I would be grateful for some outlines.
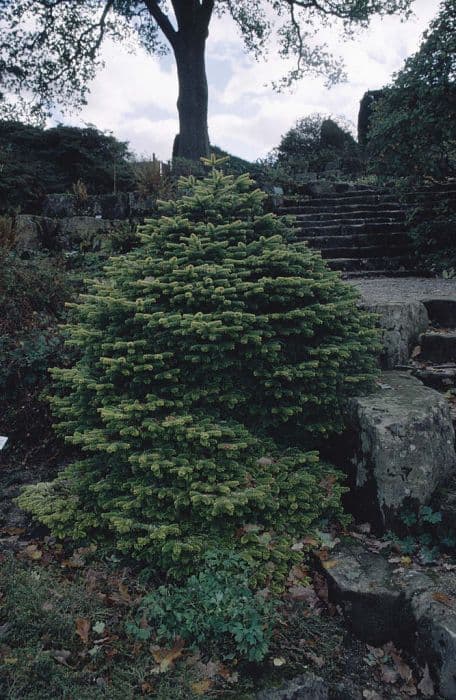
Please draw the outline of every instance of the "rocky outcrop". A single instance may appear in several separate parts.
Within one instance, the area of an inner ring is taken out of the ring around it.
[[[386,369],[393,369],[399,365],[407,364],[412,350],[417,343],[420,335],[427,330],[429,323],[428,313],[425,305],[419,301],[409,301],[407,302],[378,303],[363,304],[364,308],[378,316],[378,324],[381,330],[381,340],[383,348],[380,359],[382,367]]]
[[[109,220],[124,220],[134,218],[140,218],[153,215],[156,210],[156,197],[149,195],[144,195],[139,192],[98,195],[91,195],[81,198],[73,194],[52,194],[45,197],[42,212],[44,216],[57,219],[72,217],[96,217]]]
[[[353,433],[353,441],[349,449],[352,468],[352,504],[355,515],[371,522],[377,530],[383,531],[394,528],[405,506],[427,504],[439,485],[455,471],[454,431],[447,402],[441,394],[423,385],[419,380],[404,372],[384,372],[381,376],[378,391],[369,395],[351,400],[350,420]]]
[[[427,663],[441,695],[449,700],[456,698],[456,576],[454,571],[427,571],[397,567],[380,554],[371,552],[359,543],[347,543],[338,547],[331,553],[331,559],[319,562],[327,581],[330,600],[339,605],[349,626],[359,638],[373,645],[380,645],[390,640],[416,653],[423,666]]]

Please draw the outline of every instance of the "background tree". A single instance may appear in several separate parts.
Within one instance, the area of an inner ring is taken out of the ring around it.
[[[368,148],[373,170],[381,174],[411,177],[418,179],[426,177],[443,178],[456,173],[456,6],[454,0],[444,0],[440,5],[439,12],[424,35],[420,50],[406,61],[402,70],[397,73],[392,84],[383,90],[383,96],[373,108],[368,135]]]
[[[175,56],[179,85],[178,107],[179,117],[179,134],[174,155],[194,159],[209,152],[209,141],[207,124],[208,92],[205,64],[205,47],[213,14],[231,16],[239,30],[247,50],[258,58],[266,53],[269,39],[274,38],[278,41],[280,55],[284,58],[295,58],[295,64],[284,80],[285,85],[300,78],[306,73],[323,74],[333,81],[340,79],[343,73],[340,62],[331,56],[326,45],[315,40],[318,25],[338,21],[344,32],[351,33],[355,27],[367,25],[372,15],[388,15],[409,10],[412,0],[95,0],[0,0],[0,25],[2,32],[0,43],[0,94],[4,113],[11,114],[12,106],[7,97],[13,93],[21,95],[17,107],[32,118],[48,113],[55,100],[64,106],[84,104],[90,82],[102,62],[101,49],[104,40],[108,38],[124,42],[138,41],[150,53],[165,53],[170,47]]]
[[[135,188],[135,177],[127,144],[119,141],[109,134],[104,133],[91,126],[83,128],[60,126],[45,130],[41,127],[26,125],[16,121],[2,121],[0,125],[0,162],[2,166],[0,181],[0,212],[18,208],[29,213],[40,212],[43,195],[50,193],[69,192],[78,179],[84,182],[90,194],[112,193],[113,189],[114,167],[116,168],[116,184],[119,191],[128,191]]]
[[[352,174],[360,171],[362,166],[358,145],[346,126],[339,124],[334,120],[317,113],[310,115],[298,120],[293,128],[284,135],[274,154],[278,165],[284,169],[293,179],[306,171],[320,173],[324,171],[330,163],[337,163],[337,168],[344,172]]]

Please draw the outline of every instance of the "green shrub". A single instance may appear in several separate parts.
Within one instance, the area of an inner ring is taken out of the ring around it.
[[[408,221],[412,242],[419,267],[426,273],[441,275],[456,276],[456,243],[454,234],[456,226],[456,202],[451,195],[443,198],[436,198],[431,204],[417,206],[412,212]]]
[[[357,308],[357,292],[327,268],[320,255],[293,241],[292,222],[262,212],[263,192],[254,189],[248,176],[225,176],[216,170],[200,182],[191,177],[181,180],[182,198],[161,204],[163,215],[142,227],[143,246],[109,262],[105,278],[95,282],[75,309],[75,323],[67,328],[69,341],[82,355],[74,367],[53,372],[60,388],[52,403],[67,441],[81,449],[81,459],[67,468],[56,482],[26,488],[19,502],[59,536],[97,539],[181,578],[195,570],[204,551],[223,547],[241,552],[263,578],[282,579],[293,556],[291,543],[311,530],[321,518],[341,514],[340,499],[342,488],[336,472],[321,462],[315,449],[331,434],[342,429],[346,398],[368,386],[374,372],[376,335],[371,318]]]
[[[128,629],[138,639],[149,639],[153,636],[158,640],[170,644],[178,637],[219,658],[231,659],[237,656],[249,661],[261,661],[267,653],[272,629],[273,605],[260,594],[254,594],[249,585],[249,569],[243,560],[226,552],[208,553],[204,558],[203,567],[199,573],[190,577],[182,587],[169,585],[161,587],[144,598],[138,611],[137,624],[129,624]]]

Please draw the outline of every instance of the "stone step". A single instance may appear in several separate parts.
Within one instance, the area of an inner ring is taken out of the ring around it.
[[[302,236],[303,239],[308,241],[310,247],[314,247],[320,249],[329,249],[343,247],[350,247],[356,249],[366,246],[379,245],[399,245],[410,246],[410,241],[409,236],[405,233],[390,233],[386,235],[383,233],[371,233],[367,234],[356,234],[329,236],[308,237]]]
[[[427,308],[429,317],[432,324],[448,328],[452,327],[456,328],[456,299],[447,299],[441,298],[443,299],[424,299],[423,302]]]
[[[377,271],[381,270],[390,272],[394,270],[400,270],[402,267],[405,272],[410,263],[409,256],[399,256],[397,257],[389,257],[361,258],[348,258],[326,259],[327,263],[332,270],[337,270],[343,272],[351,272],[349,273],[364,271]]]
[[[380,219],[387,222],[402,222],[406,220],[405,212],[401,209],[380,212],[359,211],[357,212],[342,212],[336,215],[326,212],[304,214],[296,215],[296,219],[299,224],[313,225],[317,225],[322,222],[326,222],[336,224],[362,224],[374,219]]]
[[[456,387],[456,363],[446,363],[448,364],[437,365],[433,365],[422,367],[416,367],[412,369],[412,374],[425,384],[427,386],[440,391],[446,391],[449,389]]]
[[[440,570],[436,567],[430,570],[416,565],[406,567],[397,562],[390,562],[375,546],[376,542],[362,537],[360,542],[353,538],[333,548],[327,561],[322,557],[315,559],[327,582],[329,601],[341,607],[345,620],[355,635],[369,644],[379,647],[392,640],[399,648],[415,653],[422,668],[428,666],[435,688],[426,695],[451,700],[456,699],[456,588],[454,571]]]
[[[386,269],[358,270],[354,270],[341,273],[341,278],[345,280],[387,278],[402,278],[415,277],[419,276],[419,272],[411,268],[409,269],[390,270]]]
[[[420,339],[421,353],[418,359],[437,363],[456,362],[456,330],[452,329],[448,331],[440,330],[431,330],[421,335]]]
[[[284,197],[284,204],[302,204],[310,202],[321,204],[334,203],[332,204],[352,203],[393,202],[397,203],[408,202],[435,202],[436,199],[450,198],[451,199],[456,198],[456,190],[448,189],[438,190],[440,191],[418,190],[420,189],[405,192],[401,192],[397,190],[389,189],[391,190],[377,190],[322,194],[314,196],[310,195],[301,199],[291,198]]]
[[[316,244],[317,239],[309,242],[309,246],[321,250],[322,257],[326,259],[330,258],[332,260],[346,258],[367,259],[378,258],[385,259],[385,258],[405,256],[410,250],[409,246],[401,246],[385,245],[357,247],[353,246],[343,247],[333,247],[320,249]]]
[[[327,213],[336,215],[340,213],[364,211],[381,213],[382,212],[394,210],[407,211],[413,209],[412,205],[403,206],[398,203],[393,207],[388,203],[365,204],[361,206],[355,203],[347,203],[334,205],[328,204],[320,204],[313,200],[305,204],[282,207],[278,208],[278,213],[282,215],[289,215],[309,214],[314,212],[321,213]]]
[[[296,232],[301,237],[335,236],[338,235],[354,235],[374,233],[380,233],[386,235],[393,233],[406,233],[406,227],[400,223],[378,222],[374,221],[357,225],[330,225],[308,226],[300,227]]]

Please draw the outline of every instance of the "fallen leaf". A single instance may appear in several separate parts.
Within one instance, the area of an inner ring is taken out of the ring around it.
[[[207,678],[200,681],[192,683],[191,686],[192,691],[197,695],[203,695],[210,689],[212,685],[212,681],[208,678]]]
[[[280,667],[286,664],[286,659],[282,657],[275,657],[273,660],[273,665],[276,667]]]
[[[131,597],[128,588],[125,584],[119,582],[118,589],[122,599],[123,600],[127,603],[131,603]]]
[[[152,655],[155,661],[158,665],[157,671],[160,673],[164,673],[168,671],[177,659],[182,656],[182,651],[185,645],[185,641],[181,638],[177,638],[172,649],[164,649],[157,647],[152,647],[151,650]]]
[[[440,592],[435,592],[432,597],[435,601],[451,606],[454,604],[454,599],[452,598],[448,595],[444,593]]]
[[[430,676],[428,665],[426,664],[423,674],[423,677],[421,681],[418,685],[418,688],[423,696],[428,697],[434,697],[434,687],[433,682]]]
[[[400,656],[396,651],[391,651],[391,656],[394,662],[396,669],[403,680],[407,682],[411,681],[413,677],[412,669],[403,660]]]
[[[105,623],[101,621],[97,621],[93,626],[93,631],[97,634],[103,634],[106,628],[106,627]]]
[[[2,659],[2,663],[9,665],[13,665],[17,663],[18,659],[17,657],[5,657]]]
[[[304,655],[309,660],[320,669],[325,665],[325,661],[323,657],[317,655],[311,652],[306,651]]]
[[[295,586],[291,586],[288,590],[288,594],[292,600],[299,601],[305,601],[312,608],[319,604],[319,599],[316,594],[314,588],[310,586],[305,586],[297,585]]]
[[[39,550],[37,545],[33,544],[31,544],[24,548],[23,553],[27,558],[33,561],[42,559],[42,552]]]
[[[374,690],[367,689],[363,691],[363,698],[365,698],[365,700],[383,700],[383,696],[382,696]]]
[[[332,560],[328,559],[328,560],[322,562],[323,567],[326,569],[330,569],[335,567],[336,565],[337,567],[338,561],[336,560]]]
[[[6,528],[1,528],[0,531],[2,534],[6,534],[10,536],[18,536],[25,533],[26,529],[25,528],[17,527],[4,527]]]
[[[83,618],[76,618],[76,633],[82,641],[84,645],[87,645],[89,640],[89,635],[91,627],[90,620]]]
[[[141,692],[143,695],[147,695],[151,694],[154,690],[154,688],[151,684],[147,682],[143,682],[141,685]]]
[[[398,671],[388,666],[382,665],[381,668],[381,678],[384,683],[394,684],[398,680],[399,676]]]
[[[62,664],[68,666],[67,662],[69,657],[71,656],[71,652],[68,650],[63,649],[59,650],[53,650],[51,651],[51,655],[57,662]]]

